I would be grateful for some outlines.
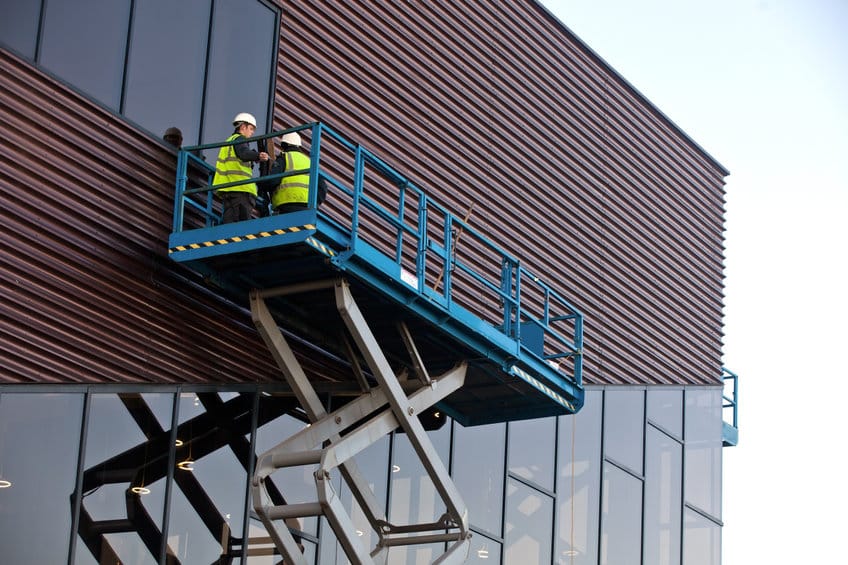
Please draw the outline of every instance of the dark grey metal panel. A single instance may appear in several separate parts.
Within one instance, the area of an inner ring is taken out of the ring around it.
[[[586,314],[586,379],[598,383],[717,383],[720,374],[722,333],[724,169],[542,8],[532,1],[494,2],[284,3],[276,117],[277,128],[321,118],[369,147],[463,216],[473,202],[472,224],[554,284]]]

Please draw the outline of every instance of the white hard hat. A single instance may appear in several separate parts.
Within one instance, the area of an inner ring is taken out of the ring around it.
[[[299,134],[295,132],[290,132],[283,135],[281,139],[282,143],[297,147],[301,147],[302,143],[301,138]]]
[[[255,118],[252,114],[243,112],[236,115],[233,120],[233,125],[236,126],[240,123],[246,123],[256,127],[257,123]]]

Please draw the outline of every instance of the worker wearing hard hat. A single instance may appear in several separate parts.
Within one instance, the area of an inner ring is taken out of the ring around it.
[[[279,185],[271,192],[271,203],[274,213],[278,214],[291,212],[306,209],[308,205],[309,185],[309,175],[307,171],[306,173],[292,175],[281,178]],[[290,132],[283,135],[281,139],[281,152],[271,170],[271,174],[277,174],[289,171],[308,170],[311,164],[310,157],[305,153],[301,151],[302,143],[300,135],[295,132]],[[323,202],[326,191],[323,178],[319,178],[318,203]]]
[[[254,116],[248,113],[239,113],[233,118],[234,133],[226,140],[229,142],[244,139],[244,142],[220,147],[213,184],[218,185],[250,179],[253,175],[253,163],[259,161],[266,161],[270,158],[267,153],[250,149],[247,141],[256,131],[256,121]],[[257,190],[255,183],[247,183],[216,190],[223,202],[223,223],[230,223],[250,219],[256,202]]]

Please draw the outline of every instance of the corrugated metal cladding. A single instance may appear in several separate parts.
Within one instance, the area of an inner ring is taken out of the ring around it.
[[[463,217],[473,204],[471,223],[568,296],[586,315],[585,379],[594,383],[720,383],[723,279],[723,167],[694,144],[536,2],[515,0],[494,2],[279,2],[283,9],[275,127],[322,119],[372,150]]]
[[[154,382],[181,383],[277,381],[280,375],[248,318],[239,308],[221,301],[165,256],[173,208],[175,153],[114,115],[45,76],[5,51],[0,49],[0,120],[6,126],[0,144],[0,186],[2,190],[0,255],[0,383],[145,383]]]
[[[586,381],[593,383],[719,383],[721,360],[723,177],[728,173],[680,132],[535,2],[285,2],[283,8],[274,127],[321,119],[369,148],[463,217],[473,204],[470,223],[551,283],[586,314]],[[165,257],[173,199],[174,155],[163,144],[0,49],[0,116],[9,131],[0,142],[0,179],[5,201],[0,211],[4,226],[0,242],[0,383],[41,382],[238,382],[279,380],[278,373],[244,311],[213,296],[202,283]]]

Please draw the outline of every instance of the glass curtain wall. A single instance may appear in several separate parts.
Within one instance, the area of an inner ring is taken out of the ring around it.
[[[19,392],[20,387],[0,386],[0,544],[9,563],[207,564],[217,562],[277,565],[281,560],[249,500],[249,484],[257,456],[308,425],[292,396],[264,387],[213,388],[139,387],[124,391],[98,386]],[[452,421],[428,433],[469,508],[473,536],[467,562],[488,565],[586,565],[605,564],[720,565],[721,541],[721,388],[597,388],[588,391],[585,406],[577,415],[465,428]],[[393,433],[356,456],[356,462],[390,521],[398,525],[436,521],[445,508],[404,433]],[[287,523],[311,565],[344,565],[348,562],[325,519],[309,518]],[[314,468],[307,466],[275,472],[268,480],[275,504],[315,501]],[[392,565],[430,564],[446,547],[442,543],[391,549],[387,562]],[[350,514],[364,545],[371,548],[378,540],[349,490],[335,472],[335,489]]]
[[[222,141],[232,132],[232,119],[239,111],[255,114],[260,132],[269,124],[275,76],[280,19],[278,7],[261,0],[55,0],[26,1],[14,0],[4,4],[0,25],[0,45],[10,48],[115,112],[126,117],[158,137],[170,126],[181,128],[185,145]]]

